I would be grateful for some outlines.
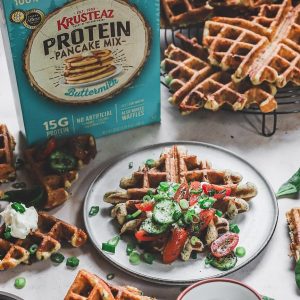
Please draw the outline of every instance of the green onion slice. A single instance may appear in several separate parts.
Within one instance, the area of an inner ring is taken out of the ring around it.
[[[106,280],[113,280],[115,278],[115,274],[113,273],[109,273],[111,274],[107,274],[106,278],[108,279]]]
[[[240,233],[240,230],[237,224],[230,224],[229,228],[231,232],[239,234],[237,233]]]
[[[33,255],[37,252],[38,246],[37,244],[34,244],[30,246],[29,251],[30,254]]]
[[[148,264],[153,264],[153,262],[155,259],[156,258],[155,255],[154,255],[150,253],[145,252],[142,257],[143,257],[143,260]]]
[[[218,217],[222,217],[223,215],[222,211],[218,210],[216,210],[215,213]]]
[[[50,258],[52,262],[59,264],[63,262],[65,258],[61,253],[53,253]]]
[[[115,236],[115,237],[108,241],[109,242],[103,243],[102,244],[102,250],[108,252],[113,253],[114,255],[116,248],[117,244],[118,245],[120,238],[120,236]]]
[[[80,261],[79,260],[77,257],[73,256],[74,257],[69,257],[66,262],[66,266],[74,268],[78,266]]]
[[[26,207],[20,203],[16,202],[15,202],[11,204],[11,207],[16,211],[22,214],[26,211]]]
[[[10,227],[6,227],[5,232],[4,230],[4,234],[3,234],[5,239],[8,240],[12,237],[11,234],[11,228]]]
[[[140,264],[141,260],[140,255],[137,251],[133,251],[130,255],[129,258],[129,262],[134,265],[136,265]]]
[[[136,219],[140,214],[141,216],[142,211],[140,210],[138,210],[132,214],[126,216],[127,221],[128,220],[132,220]]]
[[[93,206],[90,208],[89,215],[91,217],[96,216],[98,213],[100,209],[99,206]]]
[[[127,243],[126,252],[126,253],[128,256],[133,252],[136,247],[134,244],[129,243],[128,245]]]
[[[189,207],[189,202],[185,199],[181,199],[179,202],[180,207],[184,210],[188,209]]]

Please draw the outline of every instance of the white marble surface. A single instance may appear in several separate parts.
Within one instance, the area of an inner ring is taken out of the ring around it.
[[[300,114],[284,116],[279,118],[277,134],[270,138],[266,138],[259,135],[254,127],[259,127],[259,120],[254,116],[249,116],[227,112],[212,113],[206,112],[200,112],[187,117],[181,117],[175,108],[168,104],[166,100],[168,96],[167,91],[162,87],[162,124],[137,129],[104,138],[98,140],[99,153],[92,165],[81,173],[80,179],[73,190],[73,198],[64,205],[54,210],[54,215],[77,225],[82,225],[82,201],[89,184],[106,161],[117,155],[142,146],[159,142],[182,140],[202,141],[219,145],[234,151],[245,158],[259,169],[271,183],[275,190],[300,167]],[[272,240],[263,253],[250,264],[230,277],[247,283],[263,294],[282,300],[293,300],[299,298],[300,293],[297,289],[294,281],[293,262],[288,256],[289,248],[289,238],[284,215],[287,210],[296,206],[300,206],[300,200],[279,199],[280,214],[277,228]],[[63,263],[55,268],[49,260],[29,266],[21,266],[15,269],[0,273],[0,289],[20,296],[27,300],[43,299],[45,300],[62,299],[75,276],[77,272],[67,269]],[[144,290],[146,294],[153,295],[160,299],[173,300],[179,294],[180,288],[155,285],[134,278],[119,271],[101,258],[89,243],[81,249],[63,249],[64,256],[75,255],[80,258],[80,267],[105,277],[110,272],[116,273],[115,282],[132,284]],[[0,48],[0,122],[7,124],[16,137],[18,133],[18,127],[2,44]],[[19,276],[23,276],[28,280],[25,289],[19,290],[14,289],[14,279]]]

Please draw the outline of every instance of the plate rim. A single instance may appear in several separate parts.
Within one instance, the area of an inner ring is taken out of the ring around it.
[[[131,151],[129,151],[111,158],[108,161],[99,171],[89,187],[84,198],[83,212],[84,224],[89,236],[89,239],[96,250],[108,262],[124,272],[142,280],[162,285],[177,286],[186,286],[200,281],[217,278],[221,278],[229,275],[241,269],[249,264],[259,256],[267,246],[271,240],[277,227],[279,215],[279,206],[273,189],[269,182],[257,168],[241,156],[232,151],[220,146],[214,144],[195,141],[177,140],[175,141],[170,141],[143,146]],[[155,148],[172,146],[173,145],[186,146],[190,145],[199,146],[216,149],[226,153],[240,160],[254,170],[261,178],[265,183],[271,195],[275,209],[275,217],[268,237],[252,257],[246,260],[237,267],[227,271],[219,273],[215,275],[193,280],[175,280],[162,279],[151,276],[146,276],[139,272],[126,269],[110,259],[109,255],[106,255],[97,245],[89,233],[88,212],[88,197],[91,192],[96,181],[112,166],[117,164],[125,158],[139,152]]]

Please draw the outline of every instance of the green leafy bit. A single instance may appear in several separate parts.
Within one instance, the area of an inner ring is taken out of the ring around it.
[[[100,209],[99,206],[93,206],[90,208],[89,215],[91,217],[96,216],[98,213]]]

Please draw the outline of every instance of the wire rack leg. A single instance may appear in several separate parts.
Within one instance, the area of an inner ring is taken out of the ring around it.
[[[262,117],[262,135],[266,137],[270,137],[270,136],[274,135],[277,129],[277,112],[275,111],[271,114],[263,114]],[[272,123],[271,129],[270,130],[267,126],[267,118],[270,119],[271,119]]]

